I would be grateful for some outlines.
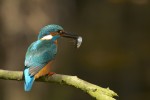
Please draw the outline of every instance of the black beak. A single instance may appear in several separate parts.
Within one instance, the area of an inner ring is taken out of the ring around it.
[[[64,32],[62,34],[63,37],[75,39],[75,41],[78,37],[78,35],[72,33]]]
[[[76,34],[65,32],[64,31],[61,35],[63,36],[61,37],[71,38],[75,40],[76,46],[78,48],[79,48],[82,42],[82,37]]]

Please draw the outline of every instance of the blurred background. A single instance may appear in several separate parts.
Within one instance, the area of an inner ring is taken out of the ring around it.
[[[75,49],[71,41],[63,38],[59,40],[59,44],[58,53],[52,71],[62,74],[75,75],[85,80],[103,87],[108,87],[118,93],[119,97],[118,100],[150,100],[150,24],[150,4],[149,0],[0,0],[0,69],[15,70],[23,70],[24,66],[24,57],[27,49],[30,44],[37,39],[38,31],[44,26],[48,24],[58,24],[64,27],[66,31],[77,33],[83,37],[83,43],[79,49]],[[52,83],[52,84],[37,82],[35,82],[31,92],[24,92],[23,87],[23,82],[0,80],[0,100],[95,100],[80,90],[67,86],[60,85]]]

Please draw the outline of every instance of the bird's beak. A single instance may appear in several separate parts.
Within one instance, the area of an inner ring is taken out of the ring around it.
[[[68,38],[77,39],[78,37],[78,35],[72,33],[64,32],[63,31],[62,36]]]
[[[82,42],[82,37],[76,34],[65,32],[64,32],[60,35],[63,37],[70,38],[74,39],[76,43],[76,47],[79,48]]]

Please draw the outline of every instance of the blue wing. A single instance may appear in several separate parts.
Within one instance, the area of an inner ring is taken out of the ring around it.
[[[35,42],[31,44],[31,45],[28,49],[26,55],[25,62],[25,66],[30,68],[31,69],[30,71],[34,72],[33,70],[33,69],[38,70],[42,69],[48,62],[54,59],[57,52],[57,48],[56,44],[55,44],[51,41],[43,41],[39,40]],[[35,72],[36,73],[32,75],[34,75],[38,72]],[[30,74],[32,74],[31,72]]]
[[[24,86],[25,91],[29,91],[31,88],[34,81],[34,75],[40,71],[48,62],[54,59],[57,52],[57,48],[56,44],[55,44],[51,41],[45,41],[39,40],[35,42],[30,45],[27,51],[25,59],[25,68],[24,72],[25,80],[25,86],[24,84],[25,88]]]

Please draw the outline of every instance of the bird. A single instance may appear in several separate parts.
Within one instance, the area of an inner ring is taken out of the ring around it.
[[[61,37],[72,38],[74,40],[80,40],[81,43],[81,37],[75,34],[69,33],[64,31],[64,28],[63,30],[62,26],[54,24],[49,24],[51,25],[47,25],[42,28],[41,29],[38,35],[38,37],[36,41],[32,43],[31,44],[28,48],[25,57],[24,67],[23,76],[25,81],[24,84],[24,90],[26,91],[30,91],[35,80],[36,79],[42,76],[48,75],[52,75],[55,73],[49,71],[57,53],[58,44],[57,40]],[[78,43],[77,47],[78,47],[80,43]]]

